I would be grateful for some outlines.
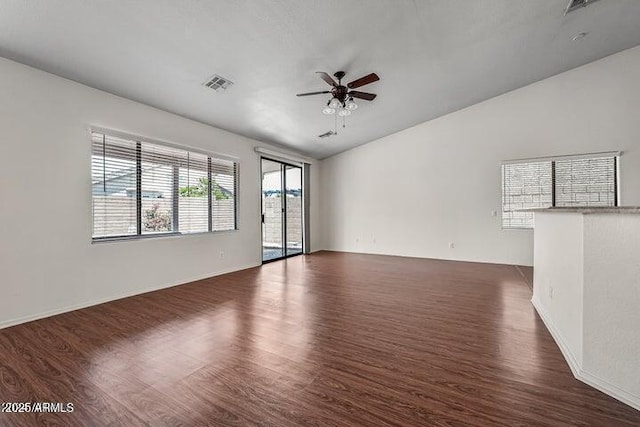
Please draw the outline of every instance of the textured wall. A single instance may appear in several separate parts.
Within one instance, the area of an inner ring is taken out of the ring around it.
[[[327,248],[335,250],[527,265],[533,265],[533,232],[529,230],[501,230],[501,161],[506,160],[620,150],[624,152],[620,160],[621,200],[624,205],[640,205],[640,81],[640,47],[636,47],[428,122],[416,126],[324,160],[322,200]]]
[[[616,213],[600,214],[587,214],[560,212],[536,213],[534,287],[533,303],[560,347],[575,376],[585,382],[640,410],[640,336],[638,329],[640,322],[640,241],[640,215]]]

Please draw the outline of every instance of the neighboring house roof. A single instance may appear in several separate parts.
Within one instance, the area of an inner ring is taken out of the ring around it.
[[[111,181],[119,179],[130,176],[135,178],[136,170],[136,165],[128,168],[124,168],[118,171],[113,171],[105,173],[103,179],[92,181],[93,185],[111,182]],[[142,167],[142,172],[148,172],[164,165],[154,165],[152,166]]]

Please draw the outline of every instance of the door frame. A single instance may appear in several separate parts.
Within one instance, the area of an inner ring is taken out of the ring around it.
[[[263,155],[260,155],[260,187],[261,205],[260,220],[261,234],[260,247],[262,264],[264,264],[297,256],[304,254],[305,233],[304,220],[304,202],[305,198],[304,185],[304,166],[293,163]],[[282,235],[283,251],[283,256],[264,261],[264,240],[264,222],[262,216],[264,212],[263,177],[263,160],[267,160],[275,163],[279,163],[281,167],[281,187],[284,191],[281,212]],[[301,217],[300,221],[301,231],[301,252],[293,254],[287,254],[287,231],[286,210],[287,206],[286,195],[286,166],[292,167],[300,169],[301,179]]]

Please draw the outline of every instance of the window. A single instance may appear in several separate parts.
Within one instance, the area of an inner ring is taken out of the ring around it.
[[[577,156],[568,156],[551,159],[505,162],[502,166],[502,228],[533,228],[533,212],[523,211],[527,209],[553,207],[617,206],[617,177],[618,153],[604,153],[600,154]]]
[[[92,172],[93,240],[119,238],[232,230],[237,229],[237,206],[238,164],[232,161],[205,154],[159,144],[107,135],[103,133],[92,132]]]
[[[503,164],[503,195],[502,220],[504,228],[533,228],[533,214],[529,212],[523,212],[524,209],[548,207],[552,206],[552,162],[533,162],[525,163]]]

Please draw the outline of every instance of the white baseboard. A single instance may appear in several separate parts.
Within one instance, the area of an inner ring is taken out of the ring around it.
[[[555,327],[546,311],[537,299],[533,296],[531,302],[559,348],[571,370],[574,376],[579,379],[578,374],[581,370],[581,366],[574,354],[559,331]]]
[[[628,392],[583,370],[580,370],[579,374],[576,378],[588,385],[630,406],[639,411],[640,411],[640,396]]]
[[[640,397],[632,393],[630,393],[588,372],[584,371],[582,367],[560,333],[554,326],[552,321],[543,307],[536,298],[532,298],[531,302],[558,346],[573,374],[576,379],[640,411]]]
[[[489,264],[496,265],[518,266],[533,267],[532,263],[514,263],[510,261],[503,261],[472,258],[447,256],[447,257],[436,255],[423,255],[409,254],[398,252],[373,251],[357,249],[352,250],[331,248],[332,249],[322,249],[323,251],[332,252],[336,252],[352,254],[371,255],[379,255],[393,257],[445,261],[451,261],[471,263]]]
[[[259,265],[250,265],[221,271],[196,277],[186,279],[177,283],[173,283],[137,290],[133,292],[124,293],[95,300],[88,301],[72,305],[54,309],[43,312],[27,315],[12,319],[6,320],[0,322],[0,329],[2,329],[37,320],[76,310],[77,310],[117,300],[142,294],[172,287],[229,273],[255,267]]]

